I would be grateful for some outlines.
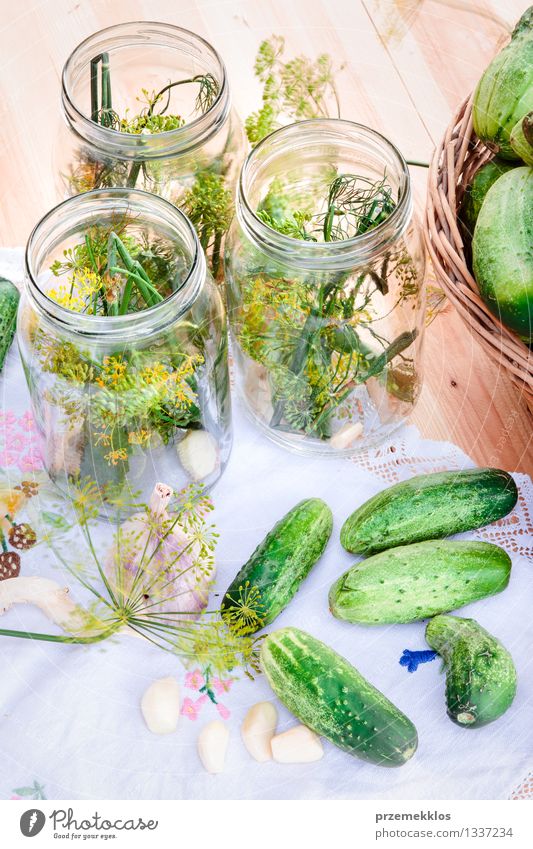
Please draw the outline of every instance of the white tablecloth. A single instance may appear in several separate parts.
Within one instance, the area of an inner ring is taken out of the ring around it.
[[[0,798],[43,794],[52,799],[303,798],[464,799],[507,798],[533,765],[533,618],[531,614],[533,579],[530,514],[532,485],[528,477],[516,475],[522,498],[515,512],[496,526],[467,535],[504,544],[514,560],[511,582],[506,592],[462,609],[459,615],[472,616],[508,646],[520,676],[517,698],[508,713],[496,723],[477,730],[460,729],[445,716],[444,679],[438,660],[425,664],[412,674],[398,663],[404,649],[426,649],[423,623],[390,627],[362,628],[337,621],[328,613],[327,594],[331,582],[354,561],[337,540],[342,521],[355,507],[389,483],[426,471],[473,465],[454,445],[423,440],[414,428],[407,428],[387,444],[353,461],[299,458],[271,444],[249,424],[235,404],[235,446],[227,471],[214,492],[215,520],[221,535],[217,551],[218,588],[221,592],[271,526],[300,499],[316,495],[328,501],[336,518],[334,532],[326,553],[274,627],[295,624],[327,642],[348,659],[414,721],[419,733],[419,750],[402,769],[384,769],[358,761],[326,742],[323,760],[307,765],[256,764],[248,755],[240,738],[239,725],[250,704],[274,697],[264,677],[210,683],[216,704],[199,690],[204,683],[202,668],[184,670],[177,659],[142,641],[125,636],[94,646],[80,648],[0,637]],[[1,376],[0,450],[4,481],[15,482],[39,464],[32,437],[29,401],[15,345]],[[155,678],[174,674],[181,683],[183,711],[177,733],[159,738],[148,731],[138,708],[143,691]],[[203,724],[220,717],[230,726],[230,742],[224,775],[207,775],[196,754],[196,737]],[[38,610],[19,605],[0,619],[0,627],[47,631],[51,626]],[[43,545],[24,555],[23,574],[39,574],[60,579]],[[21,253],[0,252],[0,274],[21,280]],[[280,714],[279,731],[296,722],[275,699]]]

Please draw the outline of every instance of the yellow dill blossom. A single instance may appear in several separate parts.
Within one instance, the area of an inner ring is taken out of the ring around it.
[[[111,446],[111,438],[109,434],[104,432],[96,434],[96,445]]]
[[[73,288],[81,298],[89,298],[101,289],[102,283],[100,276],[87,267],[80,269],[75,269],[71,278],[71,283]]]
[[[53,300],[61,306],[67,309],[77,312],[82,312],[85,307],[85,302],[78,295],[71,293],[70,288],[68,288],[64,285],[61,285],[57,288],[53,288],[48,291],[48,297]]]
[[[166,382],[170,376],[170,374],[163,364],[159,362],[155,362],[152,366],[148,366],[143,369],[141,373],[141,378],[149,385],[154,384],[158,384]]]
[[[132,431],[128,433],[128,443],[136,445],[141,445],[148,441],[150,435],[150,431],[141,428],[137,431]]]
[[[125,461],[127,458],[127,452],[123,447],[118,449],[114,449],[109,452],[104,456],[107,462],[114,466],[120,461]]]
[[[102,368],[102,372],[99,379],[97,379],[97,383],[101,386],[109,385],[116,386],[126,374],[127,364],[118,356],[107,356],[103,358]]]

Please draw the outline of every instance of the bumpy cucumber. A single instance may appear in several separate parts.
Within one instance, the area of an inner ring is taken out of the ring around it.
[[[460,220],[463,226],[463,232],[471,241],[479,212],[487,192],[499,177],[516,166],[514,162],[496,157],[482,165],[476,172],[466,189],[460,209]]]
[[[477,600],[501,591],[508,585],[512,563],[506,552],[496,545],[480,542],[442,540],[422,542],[387,550],[355,564],[332,585],[329,595],[330,609],[335,617],[355,623],[366,624],[406,623],[456,609]]]
[[[503,517],[515,507],[518,495],[516,486],[511,476],[502,470],[487,468],[452,471],[418,476],[395,485],[377,494],[348,517],[341,530],[341,543],[348,551],[363,554],[370,554],[400,545],[439,538],[480,527]]]
[[[20,295],[18,289],[7,279],[0,277],[0,372],[3,366],[4,361],[13,339],[15,329],[17,312]]]
[[[500,177],[489,190],[482,205],[476,224],[472,244],[473,270],[480,294],[486,305],[497,318],[528,342],[533,341],[533,168],[524,166],[515,168]]]
[[[473,124],[476,134],[493,150],[504,158],[517,159],[518,155],[513,149],[510,142],[510,135],[517,122],[533,108],[533,6],[524,12],[513,31],[510,43],[501,50],[486,69],[477,86],[473,100]]]
[[[222,614],[229,624],[235,623],[240,629],[252,633],[271,623],[293,598],[300,584],[323,553],[333,528],[333,519],[331,511],[327,504],[318,498],[312,498],[300,502],[275,525],[238,573],[225,594],[221,608]]]
[[[478,727],[492,722],[505,713],[512,703],[516,692],[517,680],[516,670],[511,656],[501,643],[474,620],[441,614],[430,621],[426,629],[426,641],[443,659],[446,672],[446,698],[448,715],[455,722],[464,727]]]
[[[417,732],[412,722],[379,691],[366,680],[349,662],[316,638],[294,627],[287,627],[269,634],[264,640],[261,650],[261,664],[272,688],[284,705],[307,726],[350,754],[382,766],[401,766],[413,755],[417,747]]]
[[[533,167],[533,111],[531,111],[517,122],[511,133],[510,141],[514,151],[518,154],[525,164]]]

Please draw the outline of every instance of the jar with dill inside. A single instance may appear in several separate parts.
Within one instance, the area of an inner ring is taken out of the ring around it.
[[[26,254],[26,284],[18,316],[18,340],[46,468],[51,477],[67,494],[71,488],[87,487],[101,499],[103,513],[108,502],[124,505],[147,501],[156,481],[162,480],[177,491],[193,480],[210,488],[224,471],[231,447],[231,413],[228,372],[225,310],[192,224],[183,213],[159,197],[138,190],[110,189],[85,193],[64,201],[39,222],[29,238]]]
[[[387,139],[367,127],[339,119],[316,119],[285,126],[266,137],[248,156],[241,172],[237,200],[237,215],[228,235],[225,258],[226,289],[239,388],[251,416],[272,439],[292,449],[314,453],[353,453],[383,440],[408,417],[418,397],[422,381],[421,360],[424,319],[424,284],[425,256],[420,232],[413,214],[409,174],[404,158]]]
[[[229,88],[224,63],[214,48],[196,34],[169,24],[141,22],[130,22],[109,27],[92,35],[74,49],[63,68],[61,100],[64,117],[55,150],[55,168],[61,198],[94,189],[124,187],[146,190],[168,199],[184,210],[195,226],[215,277],[222,273],[222,243],[233,213],[233,191],[243,152],[244,136],[240,121],[231,107]]]

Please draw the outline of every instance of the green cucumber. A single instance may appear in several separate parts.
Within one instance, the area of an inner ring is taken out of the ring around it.
[[[426,641],[443,659],[446,672],[446,699],[448,716],[460,726],[473,728],[485,725],[497,719],[505,713],[512,703],[516,693],[517,681],[516,670],[511,656],[501,643],[474,620],[441,614],[430,621],[426,629]]]
[[[267,535],[235,577],[225,594],[221,607],[221,611],[228,624],[233,625],[242,632],[253,633],[272,622],[293,598],[300,584],[321,556],[331,535],[333,524],[331,509],[321,499],[312,498],[300,502],[283,517]]]
[[[499,178],[488,191],[477,219],[472,244],[473,270],[481,297],[489,309],[501,322],[521,336],[527,342],[533,341],[533,168],[522,166],[513,169]]]
[[[6,356],[12,342],[15,330],[18,305],[20,298],[20,294],[17,288],[7,279],[0,277],[0,371],[2,370]]]
[[[486,194],[499,177],[516,166],[515,162],[495,157],[482,165],[477,171],[467,187],[461,204],[459,216],[462,225],[463,233],[470,241],[473,235],[476,221]]]
[[[348,517],[341,530],[341,543],[347,551],[362,554],[371,554],[400,545],[431,539],[436,539],[477,528],[499,519],[511,511],[517,502],[518,495],[516,485],[512,477],[503,470],[486,468],[451,471],[417,476],[394,485],[374,496]]]
[[[517,122],[533,108],[533,6],[524,12],[513,31],[510,43],[502,49],[489,65],[480,79],[473,98],[473,126],[476,133],[493,151],[507,159],[518,159],[518,155],[512,148],[510,139],[511,133]]]
[[[319,640],[305,632],[293,627],[287,627],[270,633],[261,644],[261,664],[271,687],[284,705],[304,724],[349,754],[381,766],[401,766],[412,757],[417,747],[417,732],[411,721],[345,659]]]
[[[354,623],[373,625],[410,622],[452,610],[501,591],[508,585],[512,561],[504,550],[490,543],[466,541],[432,540],[387,550],[355,564],[332,585],[329,595],[330,609],[336,618]]]
[[[525,118],[520,119],[512,130],[510,139],[513,149],[526,165],[533,166],[533,111],[531,111],[523,117]]]

